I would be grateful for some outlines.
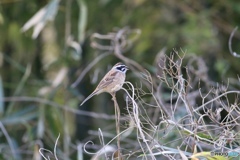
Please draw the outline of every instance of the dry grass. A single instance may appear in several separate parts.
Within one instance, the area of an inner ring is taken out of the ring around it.
[[[129,65],[131,69],[141,82],[141,86],[134,86],[131,82],[126,82],[126,87],[122,89],[126,92],[126,108],[128,115],[124,116],[126,125],[121,125],[121,133],[105,144],[101,143],[104,146],[95,154],[93,159],[97,159],[100,157],[106,157],[102,159],[115,158],[117,150],[112,151],[110,146],[114,145],[117,136],[121,136],[121,145],[122,159],[134,159],[137,157],[141,159],[183,159],[202,152],[227,152],[234,151],[239,152],[238,144],[240,136],[238,132],[240,128],[239,91],[225,84],[219,84],[211,80],[208,75],[208,70],[207,66],[202,58],[194,56],[186,57],[182,50],[180,54],[175,48],[169,57],[162,51],[156,57],[156,73],[152,75],[136,62],[127,58],[122,55],[123,51],[128,44],[126,36],[132,31],[125,28],[113,34],[107,35],[94,35],[93,37],[103,40],[110,40],[112,45],[108,46],[92,45],[96,48],[105,50],[108,49],[124,62]],[[102,141],[106,135],[101,132],[100,136]],[[229,101],[230,97],[234,97],[234,100]]]
[[[78,85],[90,69],[99,61],[104,57],[112,54],[128,65],[135,78],[136,81],[126,82],[123,89],[126,102],[124,106],[119,106],[116,99],[113,100],[116,107],[116,115],[99,114],[92,112],[80,111],[65,105],[61,105],[53,101],[44,98],[28,97],[6,97],[2,100],[12,102],[32,102],[39,103],[42,107],[47,106],[73,114],[89,116],[101,120],[115,120],[117,125],[100,126],[97,131],[93,130],[88,132],[90,136],[86,137],[88,143],[73,142],[67,137],[69,133],[65,132],[68,128],[64,128],[64,135],[63,137],[66,150],[61,144],[57,145],[59,140],[61,143],[61,137],[56,139],[55,144],[53,149],[44,149],[43,145],[40,140],[28,145],[28,148],[34,148],[33,158],[38,159],[70,159],[71,153],[77,153],[77,160],[82,160],[84,154],[91,155],[92,159],[96,160],[101,159],[144,159],[148,160],[165,159],[186,159],[193,156],[197,157],[199,153],[203,158],[203,152],[227,152],[234,151],[239,153],[240,123],[239,91],[235,89],[231,82],[220,84],[211,80],[208,74],[208,68],[204,61],[201,57],[193,56],[186,56],[185,52],[174,49],[168,57],[164,49],[156,56],[155,61],[154,71],[148,71],[141,65],[135,61],[124,56],[123,53],[127,51],[139,34],[140,30],[132,30],[128,28],[122,28],[106,35],[94,34],[92,37],[92,46],[96,49],[103,53],[89,64],[72,86]],[[4,156],[15,157],[15,149],[9,135],[1,122],[1,130],[6,138],[10,149]],[[125,114],[120,115],[118,107],[125,108]],[[110,41],[109,46],[100,45],[102,41]],[[49,131],[45,131],[47,135],[51,135]],[[116,134],[111,131],[116,128]],[[53,139],[54,135],[48,139]]]

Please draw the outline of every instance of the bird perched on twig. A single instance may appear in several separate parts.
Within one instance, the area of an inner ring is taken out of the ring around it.
[[[80,106],[82,105],[88,100],[94,96],[104,92],[110,93],[112,96],[116,92],[121,89],[123,84],[124,84],[126,76],[126,72],[127,72],[128,68],[127,66],[119,62],[120,63],[115,64],[109,72],[105,75],[96,88],[81,104]]]

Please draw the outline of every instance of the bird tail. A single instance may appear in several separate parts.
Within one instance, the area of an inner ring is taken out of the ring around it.
[[[95,95],[97,94],[97,91],[92,92],[86,99],[85,97],[85,100],[79,105],[81,106],[87,101]]]

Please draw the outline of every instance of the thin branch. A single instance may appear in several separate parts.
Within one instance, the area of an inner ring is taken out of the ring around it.
[[[149,140],[147,140],[142,127],[141,120],[139,118],[139,108],[137,103],[134,99],[135,92],[134,91],[134,86],[129,82],[124,82],[131,86],[132,96],[130,95],[126,89],[122,88],[127,94],[128,96],[131,100],[133,106],[132,113],[133,111],[132,115],[129,110],[128,103],[127,105],[127,109],[131,118],[135,123],[136,128],[137,126],[138,132],[139,134],[137,140],[138,138],[139,144],[140,146],[143,152],[144,152],[144,150],[141,143],[140,144],[140,140],[141,138],[143,142],[146,146],[150,155],[152,160],[156,160],[156,159],[153,155],[152,149],[150,148],[149,143],[148,145]]]
[[[79,110],[72,108],[68,106],[63,106],[59,104],[52,101],[50,101],[46,99],[35,97],[27,97],[21,96],[23,97],[5,97],[2,99],[0,99],[0,100],[5,101],[23,102],[34,102],[42,104],[50,105],[50,106],[66,110],[67,111],[71,112],[75,114],[80,115],[92,117],[97,119],[114,120],[115,120],[115,115],[107,115],[107,114],[91,112]],[[121,120],[125,120],[127,118],[123,117],[122,116]]]
[[[56,160],[58,160],[56,152],[57,146],[58,141],[60,137],[60,132],[56,140],[54,147],[54,156]]]
[[[110,95],[112,95],[112,99],[114,102],[115,111],[116,121],[115,119],[116,123],[116,129],[117,135],[119,135],[117,138],[117,143],[118,149],[117,154],[118,152],[118,160],[121,160],[122,155],[121,154],[120,138],[120,111],[119,106],[116,99],[116,95],[115,92]]]
[[[234,35],[238,28],[239,27],[235,27],[235,28],[231,33],[228,43],[229,50],[231,54],[235,57],[240,58],[240,54],[238,54],[235,52],[233,52],[232,47],[232,39]]]
[[[198,111],[203,108],[208,104],[213,102],[222,97],[227,95],[228,94],[237,93],[235,94],[240,94],[240,91],[228,91],[218,96],[203,104],[194,110],[194,112]]]
[[[73,88],[75,88],[81,81],[85,76],[87,72],[89,72],[90,69],[95,65],[102,59],[107,56],[111,54],[110,52],[105,52],[107,53],[104,53],[95,58],[90,64],[89,62],[89,65],[82,71],[80,75],[77,79],[71,86]]]

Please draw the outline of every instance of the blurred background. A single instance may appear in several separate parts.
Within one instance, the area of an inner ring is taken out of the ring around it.
[[[10,157],[14,159],[42,159],[37,149],[44,148],[52,151],[59,133],[58,148],[59,159],[78,159],[82,156],[88,159],[88,155],[79,153],[78,147],[90,140],[96,144],[88,147],[89,151],[96,152],[101,144],[98,135],[99,127],[106,135],[106,143],[113,138],[116,131],[115,126],[114,109],[111,96],[105,93],[93,97],[81,107],[79,105],[95,88],[100,80],[111,67],[119,61],[128,62],[116,55],[115,50],[110,47],[103,48],[95,43],[107,46],[112,46],[112,39],[108,36],[123,30],[127,35],[128,40],[127,45],[123,47],[120,53],[139,64],[154,76],[156,72],[156,56],[162,51],[169,56],[173,49],[184,52],[186,57],[191,56],[197,56],[202,58],[208,68],[207,72],[211,81],[222,83],[231,83],[239,89],[238,77],[240,73],[239,59],[231,54],[228,46],[230,34],[240,22],[240,5],[238,0],[227,1],[211,0],[194,1],[186,0],[182,1],[174,0],[163,1],[159,0],[117,0],[69,0],[65,1],[57,0],[0,0],[0,120],[0,159],[5,159]],[[127,80],[131,81],[133,85],[141,86],[141,82],[134,69],[127,72]],[[239,43],[240,39],[240,33],[238,29],[234,35],[231,46],[234,52],[240,53]],[[127,114],[124,108],[126,94],[121,90],[116,95],[123,114]]]

